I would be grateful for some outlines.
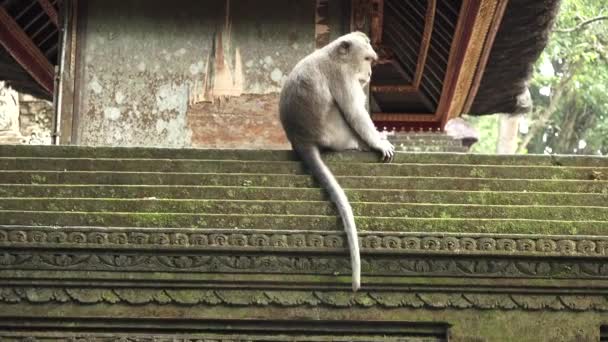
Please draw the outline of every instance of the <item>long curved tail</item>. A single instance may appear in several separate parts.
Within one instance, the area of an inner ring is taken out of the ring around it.
[[[353,212],[345,193],[331,172],[322,160],[319,147],[312,145],[300,146],[294,148],[299,156],[308,167],[315,178],[328,193],[333,203],[335,204],[342,219],[344,228],[348,239],[351,260],[352,276],[352,285],[353,291],[357,291],[360,287],[361,279],[360,281],[361,267],[359,245],[356,227]]]

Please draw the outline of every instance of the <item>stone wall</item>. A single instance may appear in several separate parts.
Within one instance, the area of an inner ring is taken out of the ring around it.
[[[26,143],[40,145],[47,145],[51,144],[53,109],[52,103],[30,96],[31,95],[20,94],[19,99],[19,125],[21,134],[25,137]]]
[[[12,89],[4,86],[4,82],[0,82],[0,144],[16,144],[23,143],[25,139],[21,135],[19,131],[19,102],[18,93]]]
[[[161,0],[140,1],[132,0],[91,0],[82,8],[83,44],[79,45],[76,80],[75,109],[73,119],[75,131],[71,137],[61,137],[72,144],[90,145],[285,149],[289,147],[278,119],[278,95],[286,76],[297,62],[316,48],[317,30],[333,39],[345,31],[349,13],[346,0],[332,1],[328,4],[325,27],[319,28],[315,21],[316,1],[304,0],[291,1],[269,0],[258,2],[220,0],[207,1],[183,0],[179,7]]]
[[[0,81],[0,144],[28,144],[47,145],[51,144],[51,140],[53,109],[52,103],[24,94],[20,94],[16,91],[6,86]]]

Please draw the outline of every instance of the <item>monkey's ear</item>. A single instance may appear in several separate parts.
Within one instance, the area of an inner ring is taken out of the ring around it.
[[[342,55],[344,55],[348,53],[349,52],[352,45],[353,44],[349,41],[348,41],[344,40],[346,41],[342,41],[339,46],[339,53]]]

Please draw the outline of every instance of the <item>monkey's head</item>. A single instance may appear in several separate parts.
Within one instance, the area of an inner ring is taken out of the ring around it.
[[[334,51],[333,56],[347,68],[349,72],[353,73],[362,85],[365,86],[371,80],[372,67],[372,63],[378,59],[378,55],[374,50],[371,45],[370,39],[362,32],[352,32],[354,33],[347,34],[337,39],[334,43],[332,47]]]

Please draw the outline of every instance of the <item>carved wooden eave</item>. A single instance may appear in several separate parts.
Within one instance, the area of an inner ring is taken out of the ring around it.
[[[376,67],[371,91],[377,106],[372,116],[379,128],[412,129],[442,129],[448,119],[458,116],[467,110],[476,94],[497,31],[509,0],[466,0],[460,1],[432,0],[417,2],[400,2],[388,0],[376,0],[371,15],[371,34],[373,41],[381,56],[380,62]],[[399,81],[395,75],[403,75]]]
[[[445,99],[446,105],[445,113],[442,108],[436,115],[442,119],[442,127],[450,119],[454,118],[466,111],[475,96],[489,56],[495,36],[502,19],[508,0],[479,0],[464,4],[470,7],[464,11],[460,29],[459,40],[455,45],[451,58],[454,58],[453,66],[456,71],[448,74],[453,78],[448,83],[448,87],[453,87],[453,93]],[[467,18],[469,15],[472,19]]]

